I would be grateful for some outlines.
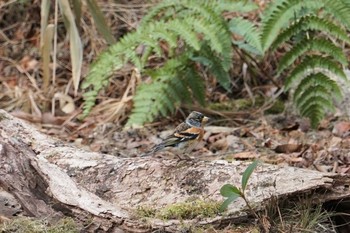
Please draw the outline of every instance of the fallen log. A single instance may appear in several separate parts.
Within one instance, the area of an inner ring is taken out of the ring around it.
[[[212,161],[205,161],[198,159],[190,161],[166,160],[152,157],[142,158],[120,158],[113,156],[85,151],[40,133],[35,127],[13,117],[4,111],[0,110],[0,186],[3,191],[0,194],[0,212],[6,217],[11,217],[21,211],[25,216],[59,218],[63,216],[69,216],[74,218],[86,232],[149,232],[157,230],[172,232],[178,231],[186,224],[196,226],[211,224],[218,225],[230,222],[234,222],[247,215],[244,202],[240,199],[230,206],[224,215],[181,220],[176,219],[168,220],[153,218],[144,221],[141,216],[135,215],[135,210],[139,208],[150,207],[158,209],[171,204],[197,199],[207,201],[224,201],[219,192],[222,186],[227,183],[239,186],[242,174],[248,163],[237,161],[230,162],[222,160]],[[280,198],[312,192],[316,199],[320,202],[350,197],[349,182],[349,177],[337,174],[320,172],[292,167],[282,167],[266,164],[261,164],[252,175],[247,190],[247,196],[255,208],[262,208],[265,202],[272,197]],[[16,210],[9,211],[2,201],[4,196],[11,196]]]

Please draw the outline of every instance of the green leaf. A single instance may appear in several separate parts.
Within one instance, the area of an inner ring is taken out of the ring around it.
[[[247,44],[253,48],[257,51],[258,51],[259,56],[263,54],[260,38],[260,31],[251,21],[244,19],[240,17],[238,17],[230,20],[228,24],[230,31],[243,37]],[[238,43],[235,40],[234,43]]]
[[[225,197],[229,197],[236,194],[241,195],[241,192],[237,187],[230,184],[225,184],[220,190],[220,194]]]
[[[257,161],[256,159],[254,162],[247,167],[242,176],[242,188],[243,192],[245,190],[249,179],[252,173],[259,163],[258,159]]]
[[[241,196],[237,194],[233,194],[225,200],[221,205],[219,209],[220,212],[222,212],[226,210],[229,204],[230,204],[239,197]]]

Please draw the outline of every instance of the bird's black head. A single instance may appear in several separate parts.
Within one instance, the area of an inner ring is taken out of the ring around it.
[[[209,118],[205,116],[201,113],[196,111],[192,111],[186,119],[186,123],[187,123],[193,126],[200,127],[204,125],[209,119]]]

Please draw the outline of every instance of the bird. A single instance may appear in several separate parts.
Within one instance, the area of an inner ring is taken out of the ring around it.
[[[185,155],[194,149],[198,142],[202,140],[204,133],[203,126],[208,122],[209,118],[205,116],[201,113],[196,111],[192,111],[188,116],[185,121],[178,125],[175,129],[173,133],[166,138],[159,144],[153,147],[150,151],[145,153],[146,154],[141,155],[142,157],[146,156],[151,155],[165,148],[171,147],[176,148],[180,151],[184,153]],[[177,153],[176,156],[182,159]]]

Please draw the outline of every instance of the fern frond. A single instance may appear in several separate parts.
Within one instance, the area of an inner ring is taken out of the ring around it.
[[[242,36],[247,43],[249,45],[256,49],[261,56],[263,52],[260,39],[260,32],[257,28],[255,24],[250,21],[246,20],[241,17],[237,17],[231,19],[228,25],[231,32],[239,35]]]
[[[309,15],[302,18],[296,22],[286,29],[276,37],[275,41],[271,45],[271,49],[274,50],[279,46],[289,40],[293,36],[298,34],[303,31],[311,30],[315,30],[325,32],[333,37],[341,40],[346,42],[346,43],[350,44],[350,40],[348,36],[346,31],[332,22],[326,19],[318,18],[317,16]]]
[[[241,13],[249,12],[253,11],[258,9],[258,8],[257,4],[248,1],[244,1],[226,0],[214,1],[216,0],[212,1],[210,1],[217,5],[214,7],[217,8],[219,12],[229,11],[230,12],[243,12]]]
[[[149,23],[158,18],[169,19],[175,15],[178,17],[182,14],[177,13],[186,10],[193,11],[191,12],[186,12],[183,16],[185,17],[195,12],[203,17],[207,19],[213,19],[213,14],[209,13],[205,8],[208,9],[218,15],[225,11],[236,12],[247,12],[252,11],[258,9],[257,5],[253,3],[239,1],[225,0],[219,0],[221,1],[213,0],[209,0],[201,2],[201,4],[198,4],[198,1],[188,0],[180,0],[176,1],[172,0],[165,0],[154,7],[144,16],[141,23],[141,27]],[[170,17],[164,17],[168,15]],[[215,15],[214,18],[218,18]]]
[[[295,62],[295,60],[303,55],[308,51],[314,51],[318,52],[318,51],[322,52],[336,60],[346,67],[347,63],[347,59],[343,52],[341,48],[338,47],[328,40],[324,39],[318,39],[310,38],[312,39],[308,39],[300,41],[299,43],[292,47],[292,49],[286,53],[285,54],[281,59],[278,66],[278,76],[285,69]]]
[[[191,76],[194,72],[193,68],[188,65],[188,56],[184,56],[174,59],[169,60],[164,66],[157,70],[148,72],[152,75],[153,82],[149,84],[142,84],[138,87],[134,99],[134,107],[129,119],[128,118],[127,126],[142,125],[146,122],[150,122],[160,115],[166,116],[170,113],[173,113],[178,105],[182,102],[187,102],[189,103],[196,99],[200,102],[204,102],[205,95],[204,80],[197,75]]]
[[[306,116],[310,114],[310,109],[314,109],[314,111],[317,107],[319,109],[319,113],[324,112],[324,113],[330,110],[333,112],[334,111],[334,107],[332,102],[328,99],[321,96],[313,96],[300,107],[302,109],[301,114],[301,115]]]
[[[196,50],[199,50],[200,46],[199,39],[198,41],[197,35],[193,30],[193,28],[190,22],[189,21],[191,20],[182,20],[176,19],[172,21],[167,23],[167,26],[170,31],[174,31],[176,34],[181,36],[186,42],[189,45]]]
[[[231,80],[229,75],[227,71],[228,71],[231,65],[228,61],[230,59],[222,59],[221,57],[217,56],[217,54],[211,50],[207,44],[204,44],[201,49],[201,53],[199,54],[195,54],[192,58],[192,60],[196,61],[205,66],[209,68],[210,73],[212,73],[217,79],[222,87],[223,87],[229,92],[230,92]]]
[[[309,118],[311,123],[312,128],[316,128],[321,120],[323,119],[325,115],[325,111],[323,107],[321,106],[321,102],[320,104],[314,104],[309,107],[302,115]]]
[[[339,78],[341,78],[346,81],[348,81],[344,72],[339,66],[339,64],[329,59],[323,57],[317,56],[307,56],[303,59],[302,63],[297,66],[291,73],[287,78],[285,82],[285,86],[286,90],[290,89],[292,84],[296,82],[310,73],[322,72],[327,74],[331,73]]]
[[[288,25],[289,20],[296,16],[301,9],[304,8],[314,9],[314,10],[322,8],[323,4],[323,1],[317,0],[310,0],[306,1],[300,0],[282,0],[276,2],[278,3],[273,3],[269,5],[268,9],[265,10],[263,17],[263,26],[261,39],[262,43],[263,50],[266,51],[270,46],[279,34],[280,30],[284,27]]]
[[[330,98],[330,94],[327,89],[327,88],[324,87],[319,85],[313,85],[311,89],[310,87],[307,92],[302,93],[300,97],[296,103],[296,106],[300,109],[305,109],[305,104],[310,102],[309,99],[320,96],[321,97],[327,99],[329,99],[329,102],[332,103],[332,98]]]
[[[199,20],[192,21],[194,28],[197,32],[202,33],[205,35],[204,38],[211,42],[209,43],[213,49],[215,51],[218,53],[223,53],[224,51],[223,47],[222,46],[220,35],[219,36],[218,32],[224,29],[220,28],[215,28],[219,25],[214,26],[209,24],[203,20],[197,19]],[[227,39],[227,38],[228,37],[224,38]]]
[[[333,1],[335,0],[325,0],[325,4],[324,9],[327,13],[331,14],[339,23],[346,25],[347,28],[350,29],[350,13],[349,15],[350,9],[350,5],[349,1],[345,0]]]
[[[303,99],[302,94],[305,93],[312,93],[313,91],[314,86],[321,86],[325,88],[329,94],[330,98],[334,97],[338,102],[342,97],[342,92],[336,81],[333,80],[327,76],[322,73],[317,73],[315,74],[311,74],[304,78],[299,84],[294,93],[293,98],[295,103],[301,102],[301,99]]]
[[[170,9],[168,8],[172,8],[176,7],[177,4],[178,6],[178,1],[171,1],[167,0],[169,1],[163,1],[149,9],[149,11],[142,19],[140,26],[141,28],[143,27],[147,27],[147,24],[154,20],[158,15],[160,17],[164,19],[164,17],[161,17],[164,13],[166,11]],[[162,12],[162,15],[161,14]]]
[[[152,9],[144,18],[139,28],[135,31],[127,34],[116,44],[100,55],[99,59],[93,64],[88,75],[85,80],[83,88],[92,88],[85,93],[84,116],[88,114],[94,104],[100,90],[108,84],[111,75],[126,64],[131,63],[143,73],[150,56],[161,57],[165,62],[165,66],[158,69],[151,86],[164,90],[167,84],[168,92],[160,91],[163,95],[174,96],[175,100],[171,102],[169,98],[159,101],[155,111],[150,111],[145,119],[149,122],[159,114],[166,114],[173,111],[177,102],[197,98],[199,103],[204,103],[204,87],[203,80],[197,75],[193,75],[196,71],[193,62],[196,57],[206,58],[209,70],[215,75],[219,82],[226,90],[230,91],[230,79],[228,72],[232,64],[232,51],[231,35],[227,23],[220,13],[236,6],[238,10],[254,9],[252,4],[243,4],[233,0],[230,8],[221,7],[231,1],[227,0],[219,1],[209,0],[198,5],[198,0],[165,0]],[[168,69],[166,64],[170,64],[186,52],[188,64],[178,67],[174,66]],[[146,108],[141,106],[144,102],[151,103],[150,96],[142,100],[137,97],[135,105],[135,113],[145,111]],[[145,92],[153,89],[146,84],[142,84],[139,90],[140,95],[147,96]],[[185,70],[192,70],[192,78],[187,80],[183,79]],[[180,96],[175,95],[181,90],[188,90]],[[135,121],[145,121],[135,115]],[[165,42],[167,46],[166,51],[162,46]]]
[[[196,69],[188,68],[190,69],[186,69],[183,80],[190,89],[192,93],[192,98],[190,99],[194,99],[197,100],[200,105],[205,105],[205,86],[202,78],[197,71],[194,70]]]
[[[132,113],[128,120],[127,126],[143,125],[146,122],[152,122],[160,113],[165,116],[169,114],[169,113],[173,113],[176,108],[176,105],[180,103],[180,99],[177,99],[178,96],[168,96],[168,90],[171,89],[171,81],[177,80],[171,75],[160,77],[152,82],[152,84],[140,84],[137,89],[135,97],[133,99],[134,105]]]

